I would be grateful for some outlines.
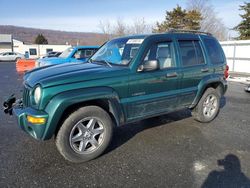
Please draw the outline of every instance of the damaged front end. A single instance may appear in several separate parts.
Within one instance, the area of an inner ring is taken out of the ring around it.
[[[4,113],[11,115],[13,115],[13,108],[16,107],[22,108],[23,106],[22,99],[16,99],[15,95],[13,94],[9,97],[8,98],[8,99],[4,101],[3,105]]]

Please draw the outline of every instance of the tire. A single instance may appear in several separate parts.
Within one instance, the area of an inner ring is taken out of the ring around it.
[[[57,148],[63,157],[67,160],[71,162],[77,163],[84,162],[91,160],[97,157],[103,153],[108,146],[111,140],[113,131],[113,123],[109,115],[106,111],[99,107],[95,106],[87,106],[78,109],[67,117],[67,118],[63,123],[58,132],[56,138],[56,144]]]
[[[16,62],[20,59],[22,58],[18,57],[15,59],[15,63]]]
[[[212,88],[208,88],[204,93],[203,95],[196,106],[192,111],[192,115],[194,118],[196,120],[203,123],[207,123],[210,122],[215,119],[215,118],[218,114],[220,109],[220,95],[217,90],[216,90]]]

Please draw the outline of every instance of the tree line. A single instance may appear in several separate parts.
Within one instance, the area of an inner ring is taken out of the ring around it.
[[[209,0],[187,0],[187,5],[185,9],[178,5],[171,10],[167,10],[166,12],[164,21],[160,22],[156,22],[154,26],[147,24],[144,18],[139,19],[135,19],[132,24],[127,24],[119,17],[114,24],[107,20],[105,21],[100,21],[99,27],[104,35],[105,35],[103,43],[104,42],[112,38],[122,36],[135,34],[154,33],[159,33],[166,32],[171,29],[175,29],[196,30],[207,32],[213,34],[217,39],[222,40],[226,40],[228,37],[228,30],[221,20],[217,15],[214,9]],[[238,8],[244,13],[240,15],[242,20],[238,25],[231,29],[239,32],[239,36],[234,39],[245,40],[250,39],[250,3],[244,2],[245,3]],[[35,40],[35,44],[48,44],[48,40],[40,33]]]
[[[207,32],[213,34],[217,39],[222,40],[227,40],[228,36],[228,29],[238,31],[240,36],[234,39],[245,40],[250,38],[250,3],[244,2],[244,4],[240,5],[240,9],[244,13],[240,15],[242,20],[238,25],[233,28],[226,28],[223,22],[217,15],[212,5],[209,0],[187,0],[187,5],[185,9],[178,5],[171,10],[167,10],[166,12],[164,21],[158,22],[153,26],[147,24],[144,18],[140,19],[136,19],[133,23],[129,25],[125,24],[121,18],[118,18],[115,23],[112,24],[108,21],[100,21],[99,28],[101,29],[102,33],[106,35],[106,39],[109,40],[110,38],[132,34],[157,33],[167,32],[169,29],[174,29],[197,30]]]

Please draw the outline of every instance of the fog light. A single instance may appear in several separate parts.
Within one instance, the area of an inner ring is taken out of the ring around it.
[[[47,121],[46,120],[45,118],[37,117],[29,116],[28,114],[27,119],[27,120],[29,123],[36,124],[43,124]]]

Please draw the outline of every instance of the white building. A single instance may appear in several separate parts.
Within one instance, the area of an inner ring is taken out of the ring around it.
[[[5,52],[11,52],[13,51],[12,42],[12,36],[7,34],[0,34],[0,53]]]
[[[37,44],[25,44],[24,42],[13,39],[13,51],[16,52],[23,54],[27,54],[28,52],[29,58],[30,58],[34,59],[44,55],[49,52],[52,51],[56,51],[61,52],[70,47],[72,46],[68,45],[53,45],[47,44],[49,45]]]

